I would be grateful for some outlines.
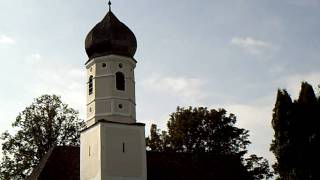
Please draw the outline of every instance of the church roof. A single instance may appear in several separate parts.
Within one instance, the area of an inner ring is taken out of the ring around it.
[[[50,149],[47,153],[40,161],[38,165],[33,170],[30,176],[27,177],[26,180],[80,180],[80,147],[62,146],[58,146]]]
[[[239,179],[244,180],[252,180],[247,171],[241,162],[240,156],[236,155],[220,155],[209,153],[189,153],[179,152],[181,153],[173,152],[147,152],[147,170],[148,180],[235,180]]]
[[[201,180],[214,179],[242,179],[251,180],[245,168],[241,163],[240,156],[228,155],[218,155],[207,153],[198,154],[196,153],[154,152],[147,151],[147,170],[148,180],[192,180],[197,179]],[[80,148],[78,147],[59,146],[51,149],[41,160],[37,167],[33,170],[32,174],[25,180],[80,180]]]
[[[115,16],[111,10],[109,11],[103,19],[103,20],[96,25],[88,34],[85,41],[85,46],[86,52],[89,58],[90,59],[111,54],[121,55],[129,57],[133,57],[136,51],[137,47],[137,43],[136,38],[133,32]]]

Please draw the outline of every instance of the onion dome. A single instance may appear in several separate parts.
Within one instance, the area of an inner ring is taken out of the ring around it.
[[[109,9],[109,11],[101,22],[98,23],[88,34],[85,41],[85,46],[86,52],[89,58],[90,59],[107,55],[113,54],[125,56],[133,58],[137,48],[137,43],[136,38],[134,34],[126,25],[119,21],[117,17]]]

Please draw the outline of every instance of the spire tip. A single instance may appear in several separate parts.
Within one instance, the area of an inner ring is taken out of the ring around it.
[[[109,7],[109,11],[111,11],[111,6],[112,4],[110,0],[108,2]]]

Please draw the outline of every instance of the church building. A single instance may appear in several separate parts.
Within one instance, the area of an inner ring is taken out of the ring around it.
[[[85,63],[87,76],[86,83],[87,115],[85,128],[81,131],[80,147],[60,146],[52,147],[33,170],[30,176],[25,180],[148,180],[201,180],[216,179],[220,180],[243,179],[250,179],[245,168],[241,163],[240,156],[224,156],[204,153],[150,152],[146,151],[145,136],[145,124],[137,122],[136,117],[135,82],[134,72],[137,62],[134,56],[137,49],[137,41],[133,32],[115,16],[111,9],[111,4],[109,0],[109,10],[105,16],[88,34],[85,40],[85,49],[89,59]]]

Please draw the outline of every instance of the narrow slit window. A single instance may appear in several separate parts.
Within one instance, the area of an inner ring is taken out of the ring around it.
[[[123,73],[119,72],[117,72],[116,75],[116,89],[118,90],[125,91],[125,77]]]
[[[122,148],[123,153],[125,153],[125,143],[123,141]]]
[[[88,91],[89,95],[93,94],[93,76],[90,76],[88,84]]]
[[[91,147],[89,145],[88,154],[90,157],[91,155]]]

